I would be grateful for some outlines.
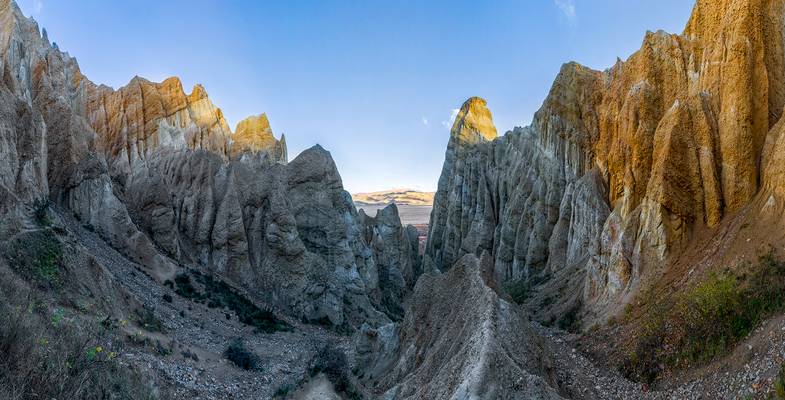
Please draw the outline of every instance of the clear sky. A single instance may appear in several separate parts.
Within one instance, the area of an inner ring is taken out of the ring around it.
[[[603,70],[639,48],[646,30],[682,31],[692,8],[693,0],[509,0],[478,1],[464,0],[279,0],[17,0],[26,15],[32,15],[61,48],[77,58],[83,72],[93,81],[120,88],[135,75],[158,81],[173,75],[181,77],[187,90],[195,83],[202,83],[215,104],[222,108],[231,126],[247,116],[266,112],[276,135],[286,133],[290,159],[317,142],[332,152],[347,190],[354,192],[403,187],[435,191],[448,139],[451,112],[470,96],[486,97],[500,133],[529,123],[546,95],[562,63],[573,60]]]

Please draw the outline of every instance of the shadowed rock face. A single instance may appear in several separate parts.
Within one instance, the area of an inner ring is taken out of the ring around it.
[[[475,120],[491,121],[483,103],[471,98],[462,108],[463,117],[455,121],[434,206],[425,263],[445,270],[464,255],[488,251],[495,259],[494,273],[499,281],[526,279],[539,274],[552,276],[568,268],[586,277],[571,288],[584,294],[577,298],[592,312],[605,315],[623,305],[649,277],[659,275],[689,239],[696,227],[714,227],[726,216],[747,205],[764,185],[776,186],[778,151],[770,149],[779,142],[776,126],[785,104],[784,3],[780,0],[698,1],[684,34],[647,33],[640,51],[601,73],[573,63],[564,65],[530,127],[518,128],[495,140],[487,123],[479,124]]]
[[[414,286],[421,272],[421,262],[419,254],[419,234],[414,226],[402,227],[397,207],[394,203],[377,212],[376,217],[369,217],[360,209],[359,220],[363,227],[363,234],[365,242],[369,244],[378,268],[381,293],[381,303],[385,308],[386,313],[397,320],[403,318],[403,302],[404,298]]]
[[[284,138],[276,141],[265,114],[242,121],[232,134],[220,110],[213,105],[199,84],[187,95],[176,77],[157,84],[138,77],[119,90],[93,84],[82,75],[75,60],[48,42],[34,21],[26,19],[13,1],[0,0],[0,212],[3,216],[0,235],[10,235],[22,228],[35,200],[48,197],[65,208],[160,282],[172,278],[182,265],[218,274],[247,290],[252,296],[294,317],[351,328],[367,323],[377,325],[388,321],[387,310],[396,310],[413,282],[417,254],[410,251],[395,213],[382,223],[371,247],[365,238],[365,225],[361,223],[329,152],[316,145],[288,163]],[[402,275],[405,282],[379,277]],[[397,285],[391,289],[384,287],[385,281]]]

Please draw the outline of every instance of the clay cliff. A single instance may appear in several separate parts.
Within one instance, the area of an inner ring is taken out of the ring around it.
[[[434,207],[425,258],[437,268],[447,269],[464,255],[488,251],[495,258],[495,274],[499,283],[535,279],[540,282],[560,275],[562,283],[582,294],[564,300],[561,310],[578,307],[588,315],[609,315],[619,310],[644,286],[665,272],[687,249],[697,230],[714,229],[753,202],[760,193],[782,185],[767,177],[775,175],[777,128],[785,103],[785,77],[783,1],[732,0],[698,2],[683,34],[647,33],[639,51],[605,71],[595,71],[572,62],[564,65],[530,127],[516,129],[497,139],[485,102],[469,98],[453,127]]]
[[[3,125],[0,152],[2,235],[8,238],[24,230],[35,201],[47,198],[89,227],[162,284],[187,268],[215,275],[249,292],[255,300],[294,318],[353,329],[368,321],[379,324],[401,316],[397,310],[416,277],[412,269],[418,258],[403,240],[406,230],[390,216],[383,234],[366,238],[366,227],[358,215],[329,153],[317,145],[288,162],[285,138],[276,139],[265,114],[245,119],[232,133],[220,109],[211,102],[204,88],[197,84],[188,95],[176,77],[157,84],[138,77],[118,90],[92,83],[80,71],[76,60],[53,45],[33,20],[26,19],[13,1],[0,1],[0,64]],[[382,277],[402,275],[397,271],[407,271],[406,284],[396,281],[394,289],[387,288]],[[389,236],[395,239],[388,249],[384,242]]]

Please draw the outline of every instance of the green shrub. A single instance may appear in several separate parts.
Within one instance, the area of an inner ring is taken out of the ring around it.
[[[650,308],[644,315],[644,327],[639,335],[633,351],[621,365],[622,372],[630,379],[650,383],[654,382],[662,371],[662,366],[685,367],[695,364],[702,364],[725,354],[757,327],[760,323],[773,314],[785,310],[785,263],[777,261],[770,252],[760,257],[758,263],[739,273],[726,272],[710,275],[708,279],[674,299],[656,300],[652,298]]]
[[[782,364],[779,372],[775,380],[774,385],[774,395],[777,400],[785,400],[785,364]]]
[[[156,397],[148,382],[135,370],[116,362],[116,353],[101,345],[105,341],[99,328],[81,326],[65,320],[54,314],[50,316],[47,312],[35,312],[32,307],[9,306],[7,299],[0,298],[0,355],[0,399],[128,399],[152,399]]]
[[[166,333],[165,329],[162,322],[156,317],[154,313],[154,309],[146,307],[141,308],[136,310],[135,313],[137,317],[137,321],[141,327],[145,329],[150,332],[159,332]]]
[[[41,286],[49,289],[59,287],[61,283],[60,273],[63,255],[60,242],[50,229],[30,232],[12,241],[6,249],[6,257],[13,269],[27,279],[37,282]]]
[[[277,388],[273,395],[273,398],[284,398],[296,387],[293,385],[288,383],[282,385]]]
[[[345,353],[336,348],[335,346],[328,344],[320,350],[311,362],[310,374],[312,377],[321,373],[325,375],[329,381],[333,383],[336,392],[345,394],[349,399],[362,399],[363,397],[355,387],[351,378],[347,359]]]
[[[504,290],[516,304],[523,304],[531,295],[532,289],[546,282],[550,279],[550,275],[546,274],[535,276],[529,279],[524,278],[509,282],[503,286]]]
[[[580,320],[579,315],[582,305],[581,301],[577,301],[573,306],[568,309],[559,319],[557,323],[558,327],[563,330],[573,332],[578,332],[581,328],[581,324]]]
[[[265,333],[273,333],[279,331],[291,331],[291,326],[284,321],[279,319],[270,311],[261,309],[245,297],[239,294],[223,281],[195,272],[194,274],[198,283],[205,288],[203,292],[197,289],[187,274],[179,274],[175,279],[174,285],[176,286],[175,292],[181,296],[200,303],[205,303],[210,308],[226,308],[236,313],[241,323],[252,326]]]
[[[188,274],[178,274],[175,278],[175,282],[176,287],[175,292],[179,295],[185,298],[193,300],[198,301],[202,300],[203,295],[194,287]]]
[[[704,362],[724,353],[726,349],[751,331],[757,321],[757,312],[747,307],[745,293],[741,290],[739,282],[735,276],[727,275],[712,275],[708,281],[698,286],[687,294],[680,302],[676,311],[678,319],[683,323],[683,332],[677,345],[681,352],[680,356],[689,361]]]
[[[244,342],[238,338],[233,341],[224,352],[224,355],[227,359],[240,368],[247,370],[261,371],[261,362],[258,356],[246,348]]]
[[[50,226],[51,222],[48,216],[49,211],[50,203],[49,199],[44,197],[37,200],[33,203],[33,215],[36,222],[39,226]]]

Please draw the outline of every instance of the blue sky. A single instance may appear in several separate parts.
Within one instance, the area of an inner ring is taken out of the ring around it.
[[[497,0],[491,1],[341,0],[292,0],[270,1],[248,0],[19,0],[20,8],[47,29],[50,39],[79,60],[82,71],[94,82],[122,87],[135,75],[158,81],[173,75],[181,77],[187,88],[202,82],[215,104],[222,108],[232,127],[246,116],[267,112],[275,134],[286,133],[290,159],[317,142],[332,152],[347,190],[354,192],[403,187],[435,191],[447,143],[451,113],[469,96],[486,97],[500,133],[531,122],[562,63],[573,60],[601,70],[638,49],[646,30],[682,31],[692,9],[692,0]]]

